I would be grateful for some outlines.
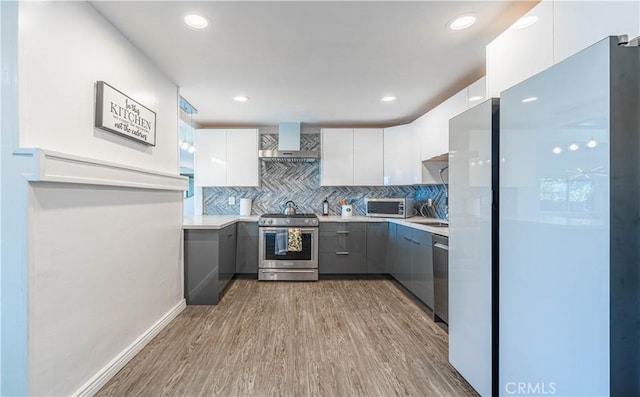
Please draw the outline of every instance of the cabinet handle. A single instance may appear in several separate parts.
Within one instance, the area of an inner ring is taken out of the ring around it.
[[[413,240],[407,237],[403,237],[404,239],[408,241],[413,242]]]
[[[349,255],[349,252],[336,252],[336,255]]]
[[[337,234],[348,234],[351,232],[347,231],[336,231]]]
[[[413,243],[419,245],[420,245],[420,242],[418,241],[412,240]]]
[[[440,243],[433,243],[434,247],[445,250],[449,251],[448,250],[448,246]]]
[[[233,234],[229,234],[228,233],[227,238],[229,238],[233,237]]]

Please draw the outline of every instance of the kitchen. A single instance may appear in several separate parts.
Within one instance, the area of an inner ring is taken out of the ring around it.
[[[328,101],[338,105],[316,117],[287,102],[291,115],[270,106],[266,91],[259,92],[259,81],[273,81],[285,88],[272,70],[288,71],[296,78],[296,70],[253,67],[255,88],[204,87],[218,98],[199,97],[194,89],[198,79],[182,78],[177,83],[171,63],[161,59],[162,46],[169,48],[164,57],[182,59],[180,35],[163,40],[145,36],[141,15],[155,15],[167,23],[167,32],[184,30],[188,41],[200,44],[233,17],[231,2],[223,17],[211,11],[211,26],[203,31],[185,29],[178,3],[132,3],[124,17],[107,3],[2,3],[2,69],[16,78],[3,79],[2,156],[2,394],[95,394],[110,381],[126,373],[168,334],[179,343],[179,330],[170,331],[176,322],[200,327],[207,310],[226,310],[225,319],[243,312],[235,288],[253,284],[265,297],[290,298],[292,288],[313,289],[329,281],[326,297],[322,289],[307,291],[325,305],[333,302],[332,297],[348,297],[349,289],[369,293],[365,282],[381,282],[380,293],[392,296],[383,308],[399,317],[387,324],[386,332],[402,324],[419,327],[423,342],[416,344],[415,361],[404,361],[412,369],[397,388],[389,377],[371,375],[350,368],[348,360],[338,363],[328,373],[345,370],[335,388],[317,389],[316,394],[517,394],[520,383],[527,383],[519,394],[541,394],[551,383],[559,396],[585,394],[575,379],[592,379],[582,385],[596,394],[617,394],[611,390],[628,390],[618,376],[601,375],[625,362],[620,354],[620,345],[612,342],[611,350],[585,350],[587,359],[599,364],[590,368],[589,375],[568,369],[581,344],[557,360],[553,373],[539,372],[516,359],[505,368],[485,357],[495,357],[499,345],[475,345],[482,348],[481,362],[471,366],[480,372],[480,380],[451,355],[455,333],[449,301],[449,336],[432,318],[436,292],[420,297],[434,274],[418,272],[412,279],[414,260],[432,258],[435,236],[450,235],[456,230],[410,222],[413,218],[367,217],[365,198],[414,198],[417,217],[421,209],[437,222],[461,220],[451,179],[445,180],[452,189],[448,209],[439,171],[448,165],[440,156],[450,150],[450,120],[487,107],[486,98],[501,98],[504,116],[525,82],[609,35],[628,34],[630,40],[640,33],[639,2],[536,2],[511,5],[517,10],[492,15],[479,10],[485,4],[458,3],[453,9],[432,10],[432,18],[441,18],[426,25],[443,40],[453,32],[446,25],[456,17],[478,9],[476,26],[459,32],[468,45],[454,54],[460,62],[443,62],[446,70],[467,76],[454,84],[442,71],[435,74],[440,86],[414,83],[423,92],[416,98],[413,90],[390,87],[389,84],[364,88],[352,80],[356,91],[365,91],[372,104],[347,106],[325,82],[341,80],[340,71],[349,64],[336,61],[344,52],[326,60],[305,52],[295,57],[307,67],[312,62],[328,72],[312,75],[329,89],[287,94],[296,101],[308,97],[313,111],[326,110]],[[318,283],[260,282],[237,277],[232,283],[235,273],[253,273],[257,279],[258,250],[238,250],[239,243],[248,247],[260,242],[258,216],[283,211],[282,207],[289,199],[301,213],[315,213],[318,220]],[[227,268],[214,273],[228,283],[217,306],[187,305],[190,222],[214,222],[206,233],[234,224],[237,239],[230,257],[218,257]],[[607,171],[598,163],[586,169],[573,164],[563,171],[572,172],[571,179],[545,177],[540,207],[554,210],[541,214],[572,221],[570,226],[580,231],[576,213],[602,217],[608,202],[593,198],[589,191],[605,193],[600,180]],[[156,114],[155,147],[94,127],[96,81],[105,81]],[[536,173],[523,162],[518,168],[508,168],[511,161],[536,158],[527,150],[527,142],[503,141],[504,170],[518,170],[518,175],[505,175],[507,185],[500,185],[502,211],[520,221],[517,209],[533,208],[525,195],[529,176]],[[389,16],[389,27],[427,17],[421,13],[383,4],[344,5],[344,14],[309,3],[316,18],[299,18],[296,23],[316,28],[334,15],[347,15],[355,22],[371,18],[374,24]],[[532,332],[515,328],[502,329],[502,325],[495,312],[474,313],[474,328],[492,334],[487,324],[501,324],[500,342],[520,347],[522,336],[536,341],[526,356],[548,364],[549,356],[535,356],[535,349],[550,355],[560,339],[546,343],[542,337],[550,338],[544,325],[519,318]],[[276,150],[282,122],[300,120],[300,150],[318,150],[316,162],[273,163],[257,157],[257,150]],[[224,131],[225,145],[215,145],[211,173],[193,176],[193,200],[182,202],[189,179],[178,174],[182,154],[194,154],[196,160],[207,150],[198,143],[198,134],[220,140]],[[581,118],[586,137],[550,147],[556,159],[606,147],[602,119]],[[233,26],[250,33],[253,24],[262,33],[287,34],[284,22],[275,26],[260,25],[269,3],[248,6]],[[637,292],[610,290],[595,282],[593,291],[599,294],[581,296],[604,313],[625,314],[632,306],[609,306],[608,291],[618,300],[618,292],[634,301]],[[388,244],[368,242],[394,241],[388,234],[394,229],[406,265],[398,271],[384,267],[392,262],[379,259],[393,250]],[[529,238],[518,223],[503,222],[499,238],[517,248]],[[583,333],[601,346],[624,334],[624,327],[590,326],[594,334]],[[471,188],[462,191],[478,195],[488,184],[478,159],[470,176]],[[514,295],[502,302],[531,302],[515,285],[500,283],[500,292]],[[177,114],[178,93],[199,111],[196,114]],[[291,3],[296,12],[272,11],[293,23],[293,15],[304,14],[304,3]],[[297,384],[292,377],[295,371],[272,374],[275,384]],[[250,221],[239,219],[241,199],[252,199]],[[537,22],[520,30],[509,27],[523,16],[537,16]],[[486,196],[474,196],[471,215],[487,210]],[[486,303],[486,283],[483,295],[463,297],[465,307]],[[567,291],[558,290],[557,283],[541,289],[560,302]],[[346,266],[359,276],[354,281],[339,276],[324,280]],[[369,294],[345,306],[355,309],[374,304]],[[212,108],[221,110],[210,124],[197,120]],[[503,315],[517,315],[523,306],[499,305]],[[265,320],[279,321],[287,328],[286,315],[264,312]],[[354,29],[336,26],[334,33],[347,41]],[[497,377],[491,372],[511,368],[513,372],[500,372],[500,391],[489,389]],[[446,377],[461,389],[447,389],[452,382],[443,381],[444,390],[428,382]],[[377,79],[395,74],[382,68],[361,68],[361,74],[380,69]],[[222,68],[229,82],[242,64]],[[609,261],[595,244],[591,261]],[[454,171],[460,172],[450,156],[448,169],[441,173],[450,179]],[[382,317],[369,311],[351,325]],[[547,310],[556,324],[565,324],[566,316]],[[260,394],[258,390],[227,389],[230,394]],[[377,169],[374,184],[357,180]],[[202,359],[224,353],[212,345]],[[428,354],[423,349],[436,340],[438,353]],[[266,47],[247,63],[259,64]],[[523,277],[505,271],[501,257],[500,276]],[[238,146],[232,130],[245,130]],[[623,371],[629,380],[637,370],[633,365]],[[611,162],[611,179],[623,164]],[[365,387],[369,382],[382,385],[377,393]],[[208,393],[206,390],[182,389],[182,394]],[[361,36],[349,45],[367,48]],[[338,332],[331,337],[337,342],[351,334]],[[183,224],[183,210],[193,205],[191,214]],[[632,255],[619,246],[611,255]],[[223,178],[225,183],[199,180],[203,177]],[[341,199],[353,214],[343,217]],[[551,235],[568,244],[566,232]],[[396,101],[381,102],[381,96],[397,95]],[[158,387],[152,377],[145,380],[147,388]],[[322,215],[325,198],[329,203],[329,216]],[[638,225],[623,225],[631,236]],[[515,130],[514,124],[501,125],[501,131]],[[240,37],[239,50],[252,40]],[[570,255],[561,258],[564,263],[577,263]],[[590,22],[596,15],[602,23],[595,28]],[[230,99],[241,95],[248,97],[244,103]],[[383,346],[379,360],[392,352]],[[566,329],[574,330],[578,321],[566,323]],[[410,347],[392,347],[409,355]],[[226,222],[200,216],[228,217]],[[550,244],[535,231],[530,236]],[[578,256],[582,262],[590,258],[586,251]],[[632,288],[633,272],[624,276]],[[576,82],[570,92],[583,93]],[[232,180],[249,178],[251,183],[243,184]],[[617,202],[613,180],[611,202]],[[249,301],[264,308],[255,295]],[[240,259],[246,266],[242,272],[237,271]],[[241,160],[229,175],[231,162]],[[544,104],[543,97],[526,103]],[[281,352],[294,353],[286,343]],[[491,228],[483,241],[491,243]],[[239,147],[255,147],[255,151],[238,150]],[[296,389],[302,395],[315,389]],[[415,65],[406,62],[408,75]],[[438,62],[417,63],[421,68]],[[466,53],[475,53],[474,65]],[[483,277],[498,277],[488,270]],[[573,114],[558,104],[566,116]],[[283,49],[274,44],[274,54]],[[610,215],[613,221],[626,217]],[[428,245],[431,256],[421,249]],[[278,322],[268,323],[276,331]],[[272,293],[282,287],[282,295]]]

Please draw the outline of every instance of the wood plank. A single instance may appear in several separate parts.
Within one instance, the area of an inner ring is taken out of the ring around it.
[[[266,282],[237,278],[232,283],[218,306],[190,306],[179,316],[108,383],[97,395],[102,396],[216,395],[229,396],[296,395],[317,396],[478,395],[449,364],[447,358],[447,335],[431,318],[431,314],[423,309],[392,280],[324,280],[306,283]]]

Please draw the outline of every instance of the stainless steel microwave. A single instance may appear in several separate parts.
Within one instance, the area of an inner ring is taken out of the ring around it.
[[[414,215],[414,200],[410,198],[365,198],[366,216],[377,217],[386,217],[407,218]]]

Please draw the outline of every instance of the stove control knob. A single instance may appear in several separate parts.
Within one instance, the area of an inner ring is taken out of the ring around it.
[[[289,224],[291,224],[291,219],[286,219],[286,223]]]
[[[309,219],[305,219],[304,222],[305,224],[309,224]]]
[[[312,222],[313,225],[315,225],[319,222],[318,221],[317,219],[313,219]]]
[[[268,224],[273,224],[273,219],[269,219],[268,222]]]

